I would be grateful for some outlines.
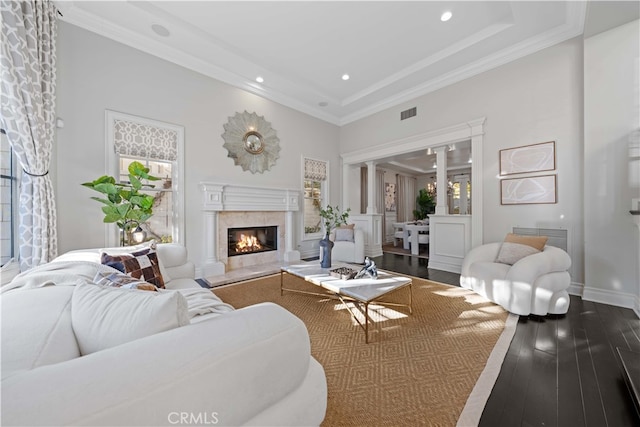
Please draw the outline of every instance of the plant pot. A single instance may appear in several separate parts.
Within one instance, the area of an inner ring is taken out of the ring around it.
[[[322,268],[331,268],[331,253],[334,243],[329,238],[329,234],[326,234],[324,238],[320,240],[319,244],[321,253],[321,262],[320,264]]]

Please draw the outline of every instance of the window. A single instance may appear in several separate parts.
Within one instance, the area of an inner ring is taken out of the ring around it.
[[[327,199],[326,195],[327,179],[327,163],[323,161],[304,158],[304,178],[303,182],[304,200],[303,208],[304,222],[304,239],[310,239],[322,237],[322,223],[320,215],[320,209]]]
[[[184,165],[183,145],[184,129],[179,126],[107,110],[107,137],[109,170],[114,171],[121,182],[128,182],[128,168],[132,161],[138,161],[150,169],[149,173],[162,179],[149,183],[155,186],[143,191],[156,197],[153,207],[153,216],[144,224],[139,224],[147,234],[147,239],[151,238],[164,242],[178,242],[184,244]],[[113,244],[117,242],[117,230],[109,229],[107,242]]]
[[[150,169],[149,174],[162,179],[149,183],[155,186],[151,189],[146,189],[142,192],[154,196],[153,215],[142,227],[147,234],[148,239],[152,238],[165,243],[173,241],[173,220],[172,216],[173,208],[173,168],[172,162],[118,155],[119,173],[119,182],[128,182],[129,176],[128,167],[133,161],[137,161],[143,164]]]
[[[16,246],[15,241],[17,234],[17,218],[16,214],[17,206],[17,178],[15,165],[16,159],[7,137],[4,132],[0,132],[0,150],[1,154],[0,177],[1,175],[0,186],[0,265],[3,265],[12,258],[16,256],[15,250]]]

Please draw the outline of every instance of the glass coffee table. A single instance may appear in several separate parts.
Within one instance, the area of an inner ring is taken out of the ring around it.
[[[382,271],[378,271],[378,278],[344,279],[332,276],[330,271],[339,268],[348,268],[359,271],[361,266],[334,262],[331,268],[323,268],[316,262],[310,262],[281,266],[281,295],[286,291],[327,297],[328,294],[340,300],[349,310],[352,316],[364,331],[366,343],[369,343],[369,325],[372,321],[369,312],[369,305],[374,303],[383,306],[406,307],[411,315],[412,311],[412,279]],[[299,277],[323,289],[326,293],[320,293],[288,288],[284,287],[284,273]],[[408,304],[395,303],[379,300],[383,297],[405,287],[409,287],[409,300]],[[354,302],[356,308],[364,315],[364,321],[361,321],[347,302]]]

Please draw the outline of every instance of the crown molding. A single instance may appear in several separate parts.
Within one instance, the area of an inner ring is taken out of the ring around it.
[[[535,37],[530,38],[494,54],[481,59],[380,101],[342,116],[331,113],[302,101],[266,85],[259,85],[249,79],[227,69],[203,60],[151,38],[116,25],[76,6],[70,1],[61,3],[64,16],[61,20],[152,55],[163,59],[253,94],[338,126],[342,126],[414,99],[536,52],[582,34],[584,27],[587,5],[585,1],[566,2],[566,23]],[[470,47],[487,37],[505,30],[511,24],[504,24],[490,27],[440,52],[422,60],[350,97],[344,99],[338,104],[343,108],[395,82],[410,74],[420,70],[465,48]],[[297,88],[293,83],[286,81],[287,86],[294,93],[298,90],[310,91],[303,88]]]
[[[478,32],[473,35],[453,44],[442,50],[409,66],[402,70],[376,83],[353,95],[344,99],[341,105],[346,106],[378,91],[412,74],[424,69],[465,49],[469,48],[486,39],[510,28],[514,24],[497,24],[488,27],[483,30]]]
[[[339,124],[342,126],[401,104],[474,76],[560,43],[582,34],[586,15],[587,2],[567,2],[567,21],[563,25],[525,40],[500,51],[493,55],[488,56],[434,79],[382,101],[361,109],[342,118]]]
[[[65,12],[62,21],[79,27],[102,36],[191,70],[251,93],[278,103],[335,125],[339,125],[339,118],[329,113],[312,107],[291,97],[266,86],[259,86],[237,74],[162,43],[149,37],[144,36],[100,18],[77,7],[71,6]]]

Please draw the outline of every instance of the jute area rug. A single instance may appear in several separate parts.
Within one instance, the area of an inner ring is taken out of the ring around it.
[[[309,331],[312,355],[324,366],[328,388],[328,406],[323,426],[448,426],[477,424],[484,405],[497,376],[497,372],[489,373],[483,371],[504,329],[509,315],[505,310],[468,290],[413,277],[413,315],[403,308],[393,309],[370,305],[375,323],[370,329],[370,344],[365,344],[364,333],[341,302],[330,298],[290,293],[280,294],[280,274],[214,289],[214,293],[237,308],[261,302],[269,301],[279,304],[303,320]],[[319,288],[297,277],[284,274],[285,287],[318,292]],[[498,372],[512,336],[501,338],[503,350],[491,356],[491,363]],[[407,303],[410,291],[406,287],[386,297],[391,302]],[[480,386],[474,392],[474,396],[470,397],[477,382]]]

